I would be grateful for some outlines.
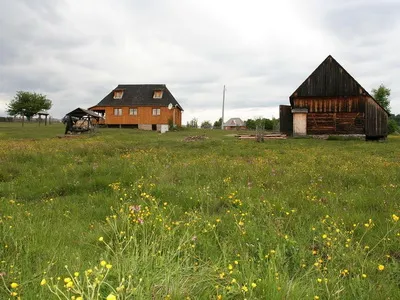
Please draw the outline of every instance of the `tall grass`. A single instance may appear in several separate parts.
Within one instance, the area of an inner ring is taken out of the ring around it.
[[[36,136],[33,130],[29,139],[21,138],[25,133],[14,128],[16,138],[10,135],[0,141],[0,266],[1,298],[44,299],[115,299],[219,299],[395,299],[400,296],[399,241],[400,235],[399,220],[400,138],[392,137],[385,143],[356,141],[290,140],[275,140],[262,143],[238,140],[219,130],[171,132],[164,134],[121,129],[104,129],[94,136],[84,135],[78,138],[62,139],[54,137],[64,128],[51,125]],[[209,139],[193,142],[184,141],[185,135],[206,134]]]

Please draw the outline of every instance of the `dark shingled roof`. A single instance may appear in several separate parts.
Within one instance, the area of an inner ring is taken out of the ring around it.
[[[168,89],[165,84],[120,84],[114,89],[95,106],[168,106],[170,103],[178,108],[183,111],[182,107],[180,105]],[[122,99],[114,99],[114,90],[122,90],[124,91]],[[162,90],[163,94],[161,99],[153,99],[153,93],[158,90]]]

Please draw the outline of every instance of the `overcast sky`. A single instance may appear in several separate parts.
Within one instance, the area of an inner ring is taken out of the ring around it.
[[[87,108],[96,104],[119,84],[165,83],[184,109],[183,122],[196,118],[213,122],[221,116],[223,84],[227,87],[225,108],[225,120],[231,117],[246,119],[256,117],[279,117],[278,104],[289,104],[288,97],[330,53],[368,91],[383,83],[392,90],[391,104],[393,113],[400,114],[400,0],[281,0],[277,1],[255,0],[157,0],[0,0],[0,116],[5,115],[6,105],[18,90],[33,91],[45,94],[53,101],[52,116],[61,117],[77,107]]]

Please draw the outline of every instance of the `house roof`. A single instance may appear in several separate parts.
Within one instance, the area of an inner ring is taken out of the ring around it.
[[[91,116],[97,118],[103,118],[100,115],[93,111],[84,109],[82,108],[76,108],[76,109],[66,114],[66,116],[72,116],[82,118],[80,117],[87,116]]]
[[[183,111],[182,107],[180,105],[168,89],[165,84],[120,84],[114,89],[106,96],[96,105],[92,107],[99,106],[168,106],[170,103],[178,108]],[[114,91],[122,89],[123,94],[121,99],[114,99]],[[159,91],[163,91],[161,98],[157,99],[153,98],[154,91]]]
[[[238,127],[245,126],[245,123],[239,118],[230,118],[228,121],[223,124],[223,126],[227,126],[231,127],[235,126]]]
[[[363,95],[368,96],[375,100],[338,62],[330,55],[329,55],[293,93],[290,97],[290,102],[293,106],[293,97],[323,97],[358,96]],[[389,114],[378,102],[376,103]]]

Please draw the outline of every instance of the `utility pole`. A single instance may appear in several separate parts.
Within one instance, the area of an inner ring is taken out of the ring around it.
[[[226,89],[224,84],[223,91],[223,98],[222,111],[222,115],[221,128],[223,131],[224,127],[224,107],[225,97],[225,93]]]

